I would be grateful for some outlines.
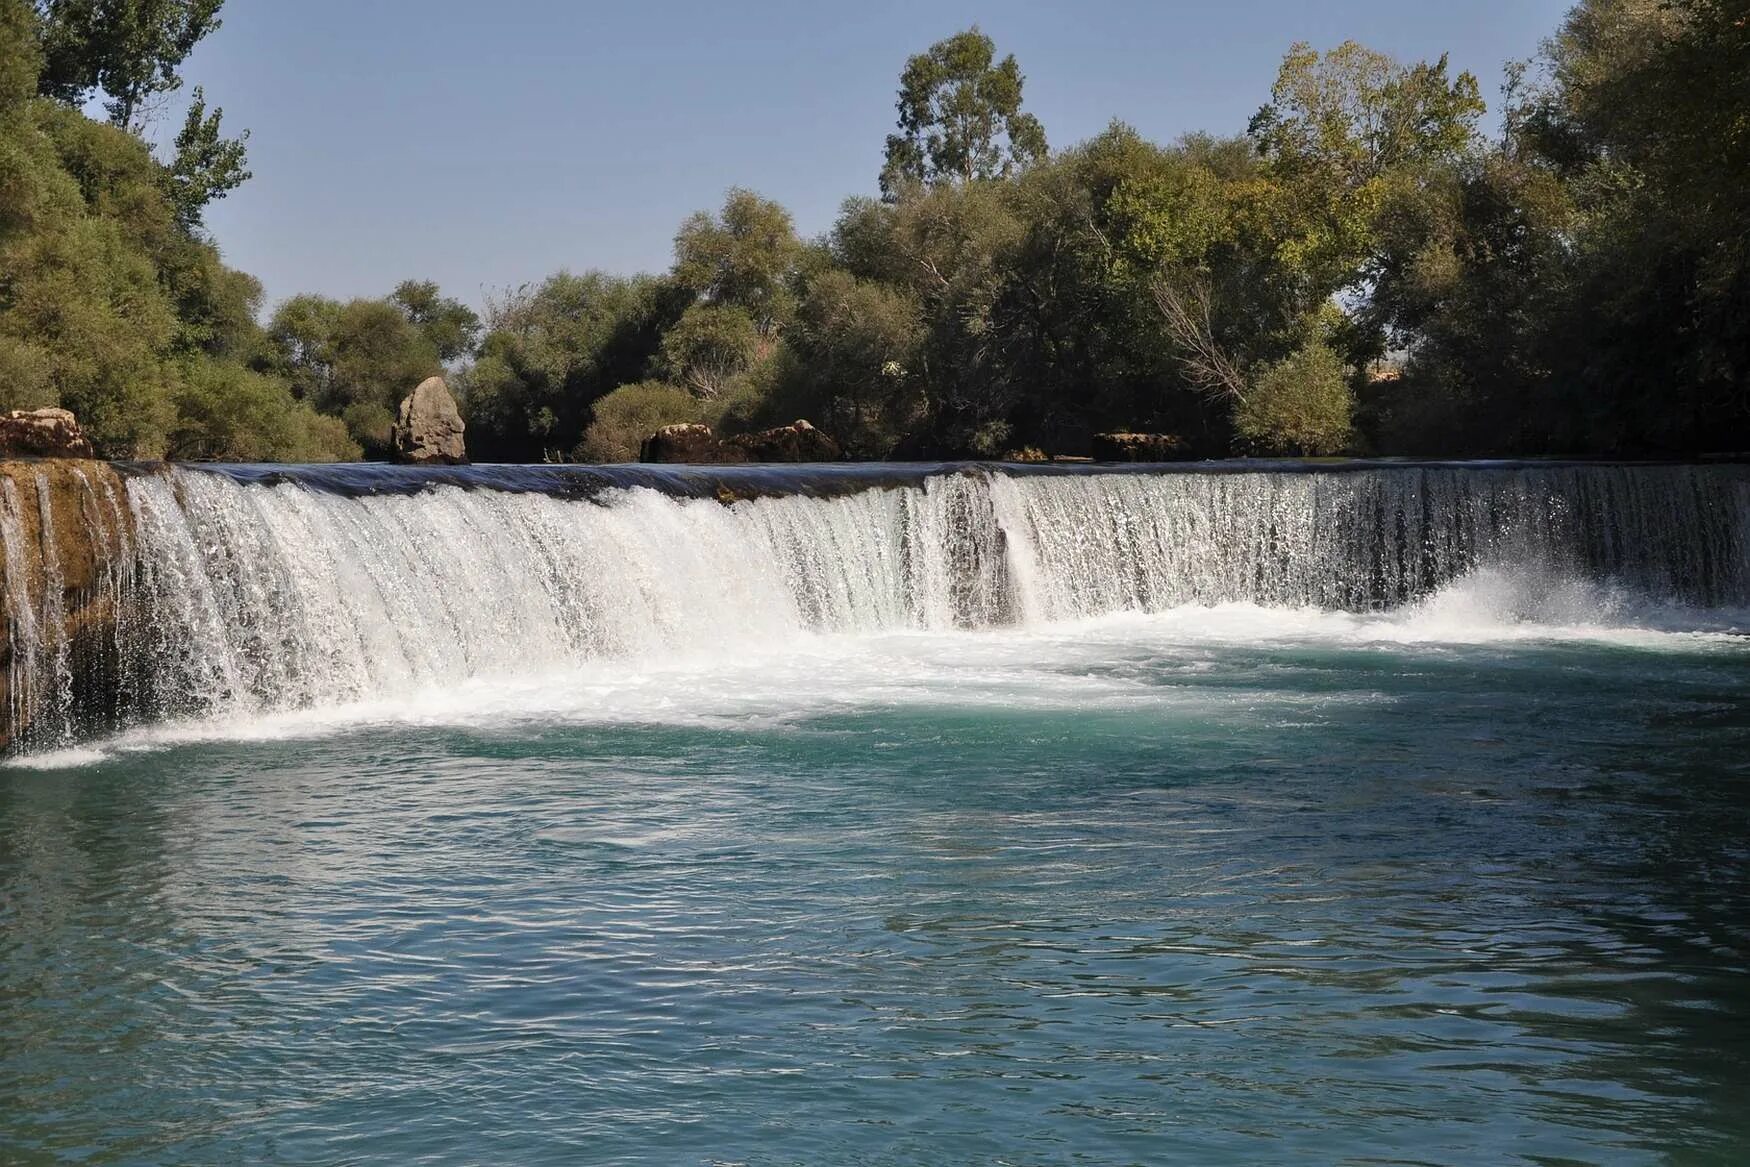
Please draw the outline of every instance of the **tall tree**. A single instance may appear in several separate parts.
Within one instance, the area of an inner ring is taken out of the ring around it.
[[[993,64],[995,43],[975,27],[936,43],[924,53],[909,58],[903,72],[897,104],[900,133],[888,136],[881,188],[891,198],[907,185],[962,182],[1006,176],[1045,156],[1047,148],[1044,130],[1037,118],[1021,111],[1024,78],[1012,54]]]
[[[224,138],[220,132],[222,110],[215,107],[208,113],[203,89],[197,85],[182,128],[175,141],[175,153],[165,172],[168,193],[178,221],[185,229],[193,230],[200,227],[204,208],[253,177],[246,166],[247,129],[238,138]]]
[[[198,42],[220,26],[217,14],[225,0],[36,0],[44,61],[39,87],[40,93],[79,105],[97,91],[106,97],[105,107],[113,124],[135,131],[151,110],[154,98],[181,88],[179,68]]]
[[[761,335],[770,337],[780,330],[795,306],[790,286],[803,253],[790,214],[782,206],[751,191],[737,188],[730,190],[720,214],[714,216],[701,211],[687,219],[675,237],[674,281],[710,304],[735,306],[751,316]]]
[[[1352,41],[1321,55],[1303,43],[1294,45],[1285,58],[1269,102],[1252,118],[1249,132],[1277,184],[1277,197],[1267,212],[1282,240],[1282,250],[1307,277],[1307,309],[1340,288],[1361,283],[1374,252],[1376,217],[1394,187],[1394,178],[1428,166],[1449,163],[1466,153],[1476,140],[1476,123],[1485,111],[1476,80],[1469,72],[1449,77],[1447,58],[1407,66]]]

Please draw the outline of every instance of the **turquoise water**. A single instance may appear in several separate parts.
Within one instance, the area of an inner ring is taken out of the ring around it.
[[[1460,594],[1397,615],[1349,616],[1230,605],[1013,630],[801,637],[765,649],[477,683],[338,708],[156,727],[0,770],[0,1157],[6,1163],[1294,1164],[1311,1163],[1740,1164],[1750,1148],[1750,641],[1632,612],[1527,624]]]

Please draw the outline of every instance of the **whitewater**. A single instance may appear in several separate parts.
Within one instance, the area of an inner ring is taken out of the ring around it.
[[[1070,706],[1128,699],[1109,666],[1131,654],[1192,661],[1216,648],[1287,644],[1439,646],[1550,639],[1738,652],[1750,602],[1750,479],[1740,467],[1467,465],[1265,470],[1244,473],[1021,473],[975,466],[860,483],[743,471],[733,484],[770,491],[725,501],[642,484],[563,490],[551,467],[373,478],[311,472],[277,480],[256,469],[181,468],[125,481],[130,550],[109,586],[117,598],[115,717],[96,735],[73,724],[67,645],[35,644],[13,656],[14,684],[46,696],[24,765],[81,765],[115,751],[202,740],[317,735],[380,722],[510,727],[533,720],[652,724],[787,720],[834,709],[915,701]],[[57,626],[50,588],[35,603],[13,583],[15,637]]]

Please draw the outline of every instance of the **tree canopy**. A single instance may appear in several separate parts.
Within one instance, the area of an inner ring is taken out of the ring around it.
[[[487,298],[482,315],[429,281],[406,280],[381,297],[290,296],[262,315],[260,285],[223,264],[203,228],[203,209],[249,179],[245,149],[197,85],[167,157],[156,157],[138,132],[177,87],[190,49],[218,26],[219,0],[0,0],[0,405],[68,404],[108,456],[308,458],[383,454],[396,402],[423,376],[445,369],[456,385],[476,457],[503,460],[633,457],[647,428],[701,420],[731,433],[810,417],[859,458],[1086,452],[1104,430],[1170,433],[1196,454],[1679,455],[1750,446],[1750,33],[1738,0],[1580,0],[1534,58],[1507,68],[1498,118],[1489,122],[1478,80],[1441,58],[1402,62],[1356,43],[1289,47],[1267,100],[1243,131],[1152,143],[1124,122],[1050,155],[1040,123],[1023,109],[1021,66],[973,27],[905,61],[878,194],[851,196],[825,235],[805,240],[780,202],[741,186],[679,225],[670,270],[644,277],[570,270]],[[107,119],[83,114],[100,97]]]
[[[996,62],[994,41],[974,27],[941,41],[906,61],[897,101],[899,132],[888,137],[881,186],[891,196],[908,184],[930,184],[1006,177],[1046,155],[1045,132],[1036,117],[1021,110],[1024,78],[1012,53]]]

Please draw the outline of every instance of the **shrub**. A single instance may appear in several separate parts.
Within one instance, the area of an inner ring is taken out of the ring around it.
[[[702,422],[707,419],[704,403],[682,389],[664,382],[648,381],[620,387],[594,403],[592,420],[577,451],[579,459],[598,462],[629,462],[637,460],[642,442],[659,428],[669,424]]]
[[[373,401],[350,404],[341,413],[342,428],[367,456],[375,458],[386,457],[390,449],[395,416],[384,404]]]
[[[1332,454],[1343,450],[1351,440],[1354,399],[1341,359],[1324,342],[1313,339],[1285,359],[1266,368],[1234,412],[1236,434],[1252,452],[1267,454],[1313,456]]]
[[[234,365],[196,359],[181,366],[174,398],[177,416],[168,437],[168,457],[186,460],[321,462],[359,459],[360,451],[339,419],[316,414],[309,406],[294,399],[283,381]]]

